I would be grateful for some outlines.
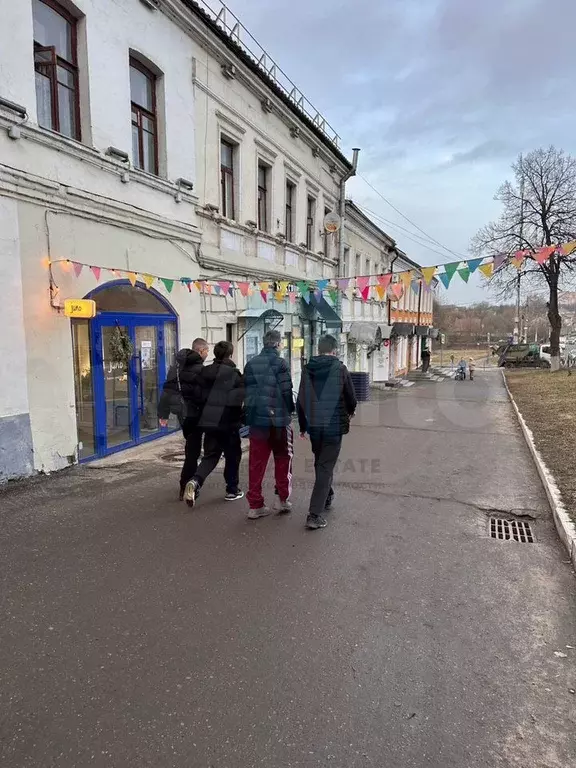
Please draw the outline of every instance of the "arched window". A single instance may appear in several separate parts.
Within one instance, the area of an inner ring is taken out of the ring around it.
[[[138,286],[133,287],[129,284],[114,284],[95,292],[92,297],[96,303],[97,311],[102,312],[116,312],[172,315],[173,311],[152,292]]]

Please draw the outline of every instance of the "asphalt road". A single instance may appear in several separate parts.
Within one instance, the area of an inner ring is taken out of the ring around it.
[[[337,500],[327,529],[310,533],[303,528],[311,477],[308,445],[297,442],[293,516],[247,522],[245,502],[224,503],[222,477],[214,475],[192,514],[175,501],[177,468],[155,457],[110,467],[87,466],[0,491],[0,763],[2,767],[119,768],[279,768],[329,766],[340,768],[568,768],[576,764],[576,581],[555,534],[543,493],[497,372],[477,372],[477,382],[424,383],[363,405],[345,445],[338,476]],[[512,512],[532,523],[536,544],[501,542],[488,538],[488,515]]]

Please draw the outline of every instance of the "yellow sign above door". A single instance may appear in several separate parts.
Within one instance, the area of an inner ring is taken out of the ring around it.
[[[94,300],[78,299],[66,299],[64,307],[64,313],[66,317],[81,319],[90,319],[96,317],[96,304]]]

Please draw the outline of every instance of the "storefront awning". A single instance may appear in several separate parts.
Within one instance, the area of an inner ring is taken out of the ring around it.
[[[309,320],[313,320],[315,316],[316,311],[325,323],[328,329],[340,331],[342,326],[342,321],[337,313],[326,300],[323,296],[318,297],[311,293],[309,303],[302,299],[301,302],[301,312],[303,317]]]
[[[349,332],[348,340],[358,343],[365,343],[369,344],[373,343],[377,340],[380,330],[380,339],[389,339],[392,331],[392,326],[379,324],[374,322],[351,322]]]
[[[253,315],[244,314],[246,313],[255,311],[249,309],[240,314],[240,317],[244,317],[249,318],[246,329],[238,338],[238,342],[251,330],[261,322],[267,322],[273,324],[271,328],[272,329],[276,328],[284,319],[284,315],[276,309],[269,309],[259,313],[255,318]]]
[[[408,323],[394,323],[392,327],[392,335],[399,336],[409,336],[414,334],[414,330],[415,328],[414,324]]]

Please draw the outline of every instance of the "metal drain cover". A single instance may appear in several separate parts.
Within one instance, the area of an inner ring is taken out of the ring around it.
[[[522,543],[534,543],[534,536],[530,524],[522,520],[509,520],[491,517],[489,520],[490,536],[495,539],[506,541],[514,541]]]

